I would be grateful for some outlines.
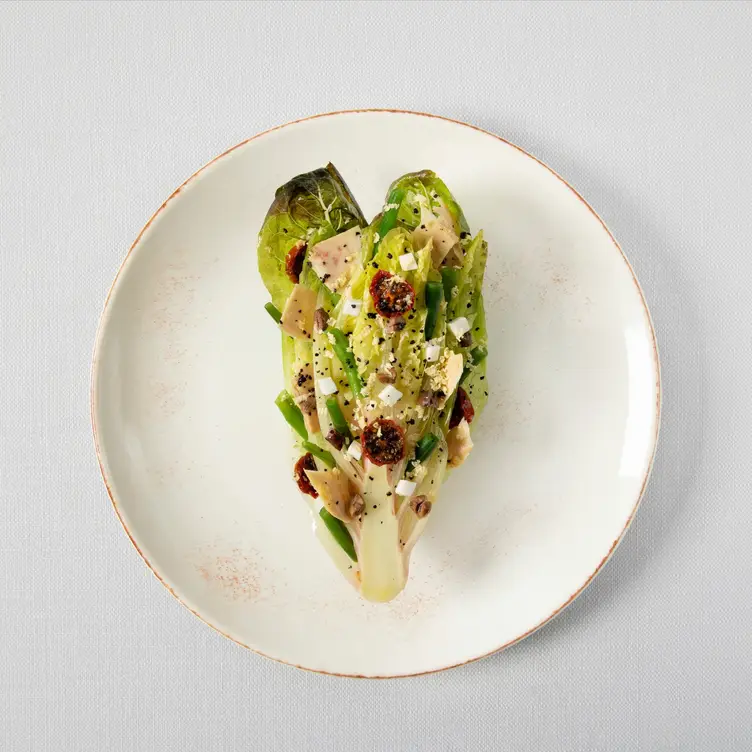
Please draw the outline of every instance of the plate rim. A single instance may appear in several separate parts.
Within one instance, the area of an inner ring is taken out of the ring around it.
[[[178,186],[152,215],[140,231],[126,253],[110,286],[101,311],[95,337],[90,374],[90,417],[96,457],[106,490],[117,518],[131,543],[147,567],[168,592],[187,610],[212,629],[241,647],[281,664],[314,673],[347,678],[372,679],[386,679],[407,678],[432,674],[463,666],[503,651],[528,637],[553,619],[575,601],[592,582],[612,556],[633,522],[642,500],[654,466],[660,430],[662,407],[662,388],[661,369],[655,328],[644,293],[628,258],[604,221],[580,193],[566,180],[548,165],[529,152],[498,134],[460,120],[427,112],[388,108],[363,108],[331,111],[302,117],[264,130],[232,146],[203,165]],[[648,326],[652,347],[652,363],[656,389],[654,418],[655,422],[649,459],[637,497],[624,526],[601,561],[578,589],[571,594],[568,599],[537,624],[522,634],[490,650],[459,662],[418,672],[376,675],[366,674],[343,673],[300,665],[266,653],[230,635],[212,623],[185,602],[163,578],[142,551],[124,520],[105,470],[97,425],[97,392],[100,352],[113,293],[132,253],[148,229],[174,198],[196,178],[215,163],[252,141],[284,128],[308,121],[329,117],[368,113],[395,114],[436,119],[471,129],[502,142],[538,163],[570,190],[600,224],[624,262],[636,288]]]

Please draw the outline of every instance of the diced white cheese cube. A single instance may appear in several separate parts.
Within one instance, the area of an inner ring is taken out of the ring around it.
[[[397,484],[395,491],[397,495],[405,497],[412,495],[416,488],[416,483],[412,481],[401,479]]]
[[[470,325],[466,317],[459,317],[448,323],[448,326],[454,335],[458,340],[462,338],[463,335],[470,331]]]
[[[358,316],[361,310],[362,305],[362,301],[359,300],[347,299],[344,304],[344,311],[346,315],[353,316]]]
[[[325,395],[330,395],[336,393],[338,390],[336,385],[332,378],[328,377],[318,379],[317,384],[320,392]]]
[[[439,360],[441,349],[440,345],[436,344],[427,344],[425,350],[425,360],[428,362],[435,362]]]
[[[407,253],[398,257],[401,268],[405,271],[416,270],[418,267],[416,259],[412,253]]]
[[[360,460],[362,455],[362,447],[359,441],[352,441],[347,450],[347,454],[356,460]]]
[[[387,385],[379,394],[380,400],[389,406],[394,406],[399,400],[403,396],[401,392],[392,385]]]

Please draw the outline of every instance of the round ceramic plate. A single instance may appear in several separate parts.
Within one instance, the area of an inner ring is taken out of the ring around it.
[[[447,119],[405,112],[364,111],[321,115],[271,130],[228,151],[195,174],[152,217],[132,247],[111,290],[98,333],[93,366],[92,411],[97,453],[115,509],[134,545],[157,576],[193,613],[236,642],[283,662],[323,672],[368,676],[399,676],[439,670],[485,656],[529,634],[571,602],[607,560],[632,519],[649,474],[657,437],[659,406],[659,369],[654,335],[645,302],[630,266],[602,221],[573,189],[539,161],[494,135]],[[365,603],[343,579],[312,534],[312,520],[291,477],[291,436],[273,401],[282,384],[278,333],[262,307],[268,298],[256,267],[256,236],[276,188],[295,175],[330,162],[338,166],[368,218],[380,210],[387,185],[402,173],[428,168],[437,172],[454,192],[474,231],[483,228],[490,247],[485,292],[489,339],[489,405],[474,429],[475,448],[465,465],[450,477],[412,558],[411,576],[405,591],[390,604]]]

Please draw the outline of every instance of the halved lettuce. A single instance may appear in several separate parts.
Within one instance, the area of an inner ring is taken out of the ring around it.
[[[281,394],[276,403],[299,435],[302,455],[294,470],[299,486],[309,496],[318,535],[347,579],[369,600],[386,601],[396,596],[406,584],[411,550],[424,528],[448,469],[462,463],[472,447],[468,425],[479,416],[487,400],[485,376],[487,340],[482,288],[488,248],[481,232],[473,239],[462,210],[444,183],[430,170],[403,175],[390,186],[383,209],[368,226],[339,173],[332,166],[296,177],[278,190],[259,237],[259,269],[276,307],[298,308],[297,300],[316,300],[315,327],[293,327],[283,316],[282,325],[298,338],[283,337],[283,362],[289,399]],[[288,277],[285,259],[300,244],[305,244],[305,257],[297,284],[315,292],[303,295]],[[304,425],[321,429],[306,432],[297,406],[316,412],[315,422],[306,413]],[[326,264],[336,270],[337,285],[328,276]],[[316,248],[316,244],[335,236],[341,237]],[[336,482],[328,483],[328,473],[337,474]],[[425,336],[430,307],[430,337]],[[315,270],[307,260],[313,251]]]

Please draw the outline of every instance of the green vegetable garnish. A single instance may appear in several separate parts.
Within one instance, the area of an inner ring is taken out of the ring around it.
[[[336,463],[331,453],[323,449],[317,445],[309,441],[305,441],[301,442],[304,449],[320,459],[330,468],[335,467]]]
[[[278,324],[280,323],[282,315],[278,308],[272,303],[268,301],[264,307],[272,319]]]
[[[472,350],[470,354],[474,365],[478,365],[488,356],[488,351],[486,347],[477,347]]]
[[[337,396],[332,395],[326,398],[326,407],[335,430],[346,439],[351,438],[351,434],[347,423],[341,410]]]
[[[461,384],[465,382],[469,375],[486,359],[488,352],[486,347],[479,346],[473,349],[470,353],[470,360],[465,367],[460,382]]]
[[[361,396],[362,386],[362,381],[358,372],[355,359],[346,336],[341,330],[332,327],[327,330],[334,337],[333,350],[341,363],[353,393],[357,397]]]
[[[439,439],[435,434],[429,433],[425,435],[416,443],[414,460],[413,458],[407,463],[406,470],[408,474],[413,471],[417,463],[425,461],[431,454],[439,443]]]
[[[275,403],[288,423],[304,440],[308,440],[308,433],[301,410],[295,403],[291,395],[285,389],[276,398]]]
[[[381,242],[388,232],[396,226],[399,209],[404,197],[404,190],[400,188],[396,188],[389,193],[387,200],[388,209],[384,213],[381,219],[378,229],[378,239],[374,242],[373,255],[375,255]]]
[[[425,339],[428,340],[432,339],[441,303],[444,297],[442,284],[438,282],[428,281],[425,287],[425,301],[427,310],[425,328]]]
[[[452,300],[452,292],[455,287],[456,289],[459,272],[458,269],[451,267],[445,267],[441,269],[444,297],[449,305]]]
[[[319,515],[334,539],[345,552],[351,560],[357,562],[357,557],[351,535],[344,523],[340,520],[334,517],[323,507],[319,510]]]

